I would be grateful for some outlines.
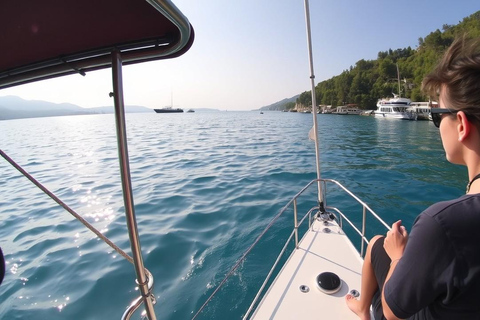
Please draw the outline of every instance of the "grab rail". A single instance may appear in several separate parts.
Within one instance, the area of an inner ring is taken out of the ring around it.
[[[322,215],[329,215],[333,213],[328,211],[329,210],[333,211],[339,215],[339,219],[334,215],[341,227],[343,227],[343,220],[345,220],[359,235],[361,239],[361,248],[359,254],[363,259],[364,253],[364,245],[369,243],[368,239],[365,237],[366,227],[366,217],[367,211],[379,222],[387,229],[391,229],[369,206],[349,190],[337,181],[332,179],[315,179],[308,184],[288,202],[286,206],[282,208],[278,215],[274,218],[277,218],[293,204],[294,220],[294,228],[266,277],[249,308],[242,319],[247,319],[257,304],[257,303],[279,262],[284,254],[289,243],[294,238],[296,250],[299,244],[298,237],[298,229],[308,216],[309,220],[308,225],[309,230],[313,223],[312,217],[312,213],[316,212],[313,216],[322,218]],[[342,211],[335,207],[327,205],[327,183],[331,183],[337,186],[362,206],[362,230],[360,231],[346,215]],[[324,204],[325,202],[325,212],[320,212],[320,206],[315,206],[308,211],[298,223],[298,210],[297,199],[316,182],[323,183],[322,189]],[[264,230],[263,235],[266,230]]]
[[[360,232],[355,226],[341,211],[334,207],[326,206],[326,209],[334,210],[344,219],[348,222],[351,227],[360,235],[363,241],[361,243],[361,251],[360,253],[363,258],[364,254],[364,244],[368,244],[370,242],[365,238],[366,216],[366,211],[368,210],[376,220],[382,224],[388,231],[392,228],[382,220],[370,207],[354,194],[349,190],[337,181],[332,179],[321,179],[324,184],[324,188],[323,189],[326,194],[326,182],[330,182],[335,184],[354,199],[360,204],[361,204],[363,209],[362,214],[362,231]],[[340,225],[342,228],[342,224],[340,221]]]

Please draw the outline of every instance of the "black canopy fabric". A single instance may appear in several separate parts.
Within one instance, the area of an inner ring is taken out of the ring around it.
[[[194,35],[193,29],[186,19],[170,1],[166,0],[96,0],[61,0],[26,0],[22,1],[0,0],[0,89],[34,81],[76,73],[83,74],[88,71],[111,67],[110,53],[115,49],[121,52],[123,63],[128,64],[175,57],[187,51],[193,42]],[[187,21],[186,34],[179,26],[178,22]],[[158,9],[163,6],[172,14],[166,15]]]

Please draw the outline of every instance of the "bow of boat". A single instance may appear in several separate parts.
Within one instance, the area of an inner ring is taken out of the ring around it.
[[[356,319],[355,314],[349,310],[345,302],[345,295],[352,290],[360,291],[361,278],[362,258],[336,221],[323,221],[319,218],[315,220],[281,270],[258,306],[251,319]],[[337,292],[329,294],[321,291],[317,283],[317,277],[324,272],[330,272],[336,274],[340,278],[341,286]]]

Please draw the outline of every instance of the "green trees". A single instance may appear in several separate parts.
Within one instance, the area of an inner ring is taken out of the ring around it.
[[[437,29],[424,38],[418,38],[418,49],[406,48],[379,52],[376,60],[359,60],[354,67],[344,71],[339,75],[318,83],[315,89],[317,104],[337,106],[355,102],[361,109],[375,109],[377,99],[387,97],[392,97],[393,93],[409,98],[413,101],[425,101],[429,99],[421,93],[421,83],[425,75],[430,72],[443,53],[456,37],[466,34],[470,37],[480,37],[480,10],[466,18],[457,25],[443,25],[442,31]],[[305,106],[311,105],[311,93],[308,91],[301,93],[296,102]],[[398,87],[397,66],[400,74],[400,93]]]

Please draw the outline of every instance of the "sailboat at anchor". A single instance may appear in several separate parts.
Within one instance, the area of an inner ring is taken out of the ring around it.
[[[166,107],[158,109],[155,109],[153,110],[157,113],[183,113],[184,111],[183,109],[179,108],[173,108],[173,93],[171,93],[171,103],[170,107]]]

